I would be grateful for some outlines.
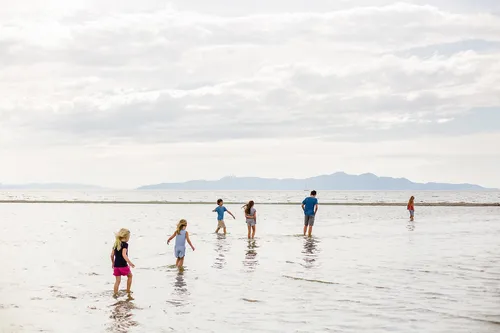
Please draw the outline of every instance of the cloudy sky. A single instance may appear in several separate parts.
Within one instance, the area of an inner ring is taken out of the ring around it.
[[[227,175],[299,178],[340,171],[402,177],[417,181],[470,182],[500,188],[500,0],[423,0],[419,1],[363,0],[258,0],[109,1],[83,0],[8,1],[0,0],[0,183],[73,182],[124,188],[159,182],[220,178]]]

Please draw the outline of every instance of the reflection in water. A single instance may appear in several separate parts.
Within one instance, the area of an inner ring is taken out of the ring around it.
[[[174,281],[174,291],[175,289],[177,295],[182,296],[186,294],[187,292],[187,285],[184,278],[184,271],[183,269],[179,269],[178,273]]]
[[[415,222],[413,221],[409,221],[407,227],[408,230],[410,231],[414,231],[415,229]]]
[[[217,256],[215,257],[215,261],[213,265],[214,268],[221,269],[226,265],[226,260],[225,255],[228,251],[228,243],[225,235],[221,234],[217,234],[217,239],[215,243],[215,252],[217,252]]]
[[[132,319],[132,310],[136,308],[132,301],[133,299],[129,297],[125,300],[121,300],[116,303],[112,305],[113,309],[110,318],[114,320],[112,325],[108,331],[119,333],[127,333],[133,327],[137,326],[139,324]]]
[[[302,252],[304,255],[304,260],[305,262],[304,267],[308,268],[312,268],[317,258],[317,253],[319,252],[318,248],[318,244],[320,243],[318,239],[313,237],[306,237],[304,241],[304,249]]]
[[[189,294],[186,282],[184,276],[185,272],[183,269],[179,269],[179,270],[175,277],[173,284],[173,289],[174,299],[167,301],[167,302],[173,305],[178,308],[181,308],[188,305],[187,297]],[[188,312],[178,312],[179,314]]]
[[[243,262],[244,266],[248,268],[249,271],[254,271],[256,268],[258,264],[258,259],[256,259],[257,255],[257,251],[256,250],[258,247],[255,240],[248,240],[248,245],[246,250],[245,251],[245,259]]]

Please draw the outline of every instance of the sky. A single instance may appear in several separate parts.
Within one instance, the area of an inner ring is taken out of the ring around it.
[[[370,172],[380,176],[403,177],[419,182],[467,182],[500,189],[500,0],[428,0],[416,1],[366,0],[256,0],[110,1],[84,0],[0,1],[0,184],[60,182],[90,184],[116,188],[133,188],[141,185],[197,179],[217,179],[228,175],[285,178],[301,178],[340,171],[355,174]]]

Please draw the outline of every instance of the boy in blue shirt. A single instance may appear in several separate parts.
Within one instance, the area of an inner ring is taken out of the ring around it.
[[[315,218],[316,213],[318,209],[318,200],[316,197],[317,192],[314,190],[310,192],[310,196],[304,199],[301,206],[304,212],[305,217],[304,218],[304,228],[303,233],[305,237],[307,229],[309,226],[308,235],[310,238],[312,233],[312,228],[314,224]]]
[[[224,234],[226,234],[226,226],[224,220],[224,213],[227,211],[235,220],[235,216],[228,210],[223,206],[223,202],[222,198],[217,200],[218,207],[213,210],[213,212],[217,212],[218,214],[218,224],[217,228],[215,232],[216,234],[221,229],[219,228],[223,228]]]

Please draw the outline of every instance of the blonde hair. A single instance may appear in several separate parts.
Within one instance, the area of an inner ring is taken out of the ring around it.
[[[179,235],[181,230],[184,228],[182,227],[187,227],[187,220],[183,219],[182,219],[178,222],[176,230],[177,235]]]
[[[120,229],[118,233],[115,234],[115,242],[113,248],[119,251],[121,250],[121,244],[123,240],[128,240],[128,239],[130,236],[130,231],[127,229],[123,228],[121,229]]]

